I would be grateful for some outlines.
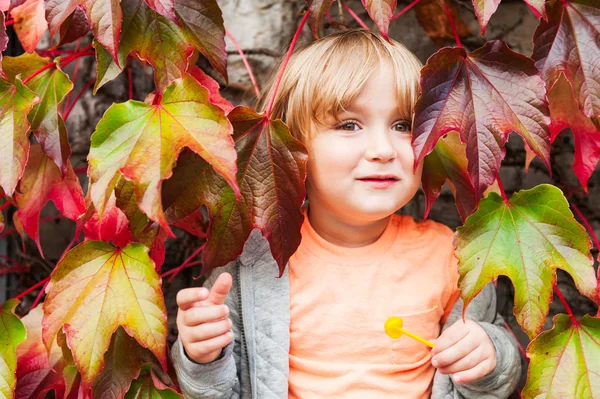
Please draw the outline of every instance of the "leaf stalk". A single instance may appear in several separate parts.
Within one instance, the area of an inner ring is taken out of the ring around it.
[[[398,18],[404,14],[418,4],[420,0],[413,0],[413,1],[400,11],[391,18],[392,21],[396,20]]]
[[[453,18],[447,4],[446,5],[445,0],[443,4],[444,10],[448,18],[453,32],[455,37],[456,45],[461,48],[463,47],[461,43],[457,29]]]
[[[261,94],[257,84],[256,80],[249,63],[242,49],[239,45],[235,38],[231,35],[229,31],[225,30],[226,35],[231,41],[237,50],[248,73],[256,94],[257,98],[261,98]]]
[[[570,317],[572,321],[573,325],[579,325],[579,323],[562,293],[558,287],[556,283],[554,283],[553,286],[554,291],[562,304],[565,310]]]
[[[348,5],[344,4],[343,5],[344,9],[350,14],[363,29],[369,30],[369,28],[365,23]]]

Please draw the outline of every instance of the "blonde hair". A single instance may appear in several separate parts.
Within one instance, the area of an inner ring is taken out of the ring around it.
[[[353,29],[334,33],[312,42],[293,53],[285,70],[271,110],[271,118],[281,118],[288,126],[292,135],[307,145],[312,135],[312,122],[323,124],[330,118],[334,118],[351,104],[360,92],[370,76],[383,61],[389,61],[394,71],[400,116],[412,121],[413,107],[420,92],[419,75],[422,64],[415,55],[400,43],[391,39],[387,42],[380,34],[362,29]],[[281,61],[256,109],[260,111],[264,111],[272,94],[274,84],[281,66]]]

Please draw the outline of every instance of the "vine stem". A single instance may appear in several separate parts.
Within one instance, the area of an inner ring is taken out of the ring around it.
[[[579,323],[575,316],[574,315],[570,307],[556,283],[554,283],[553,286],[554,291],[565,309],[565,310],[570,317],[574,325],[578,325]]]
[[[178,272],[178,268],[175,268],[161,274],[161,278],[167,277],[168,276],[176,272]],[[204,261],[201,260],[197,261],[191,262],[186,265],[186,269],[187,268],[198,265],[204,263],[202,262]]]
[[[459,35],[455,25],[454,19],[453,19],[450,11],[446,3],[444,2],[443,7],[444,5],[444,10],[448,18],[455,37],[455,39],[457,46],[461,48],[463,47],[460,41]]]
[[[576,205],[577,204],[571,203],[571,206],[588,231],[593,241],[596,248],[596,249],[600,251],[600,244],[596,235],[593,229],[588,221]]]
[[[77,95],[73,101],[69,106],[69,107],[63,116],[65,121],[67,119],[74,107],[77,102],[83,94],[96,80],[95,76],[94,78],[90,79],[80,91]]]
[[[94,54],[94,52],[88,52],[91,47],[92,49],[92,44],[90,44],[84,48],[84,49],[65,58],[60,61],[63,67],[72,61],[82,56]],[[27,83],[36,76],[48,69],[53,67],[56,65],[56,61],[52,61],[39,69],[33,72],[31,75],[24,79],[22,83],[25,84]]]
[[[30,311],[34,309],[37,306],[41,299],[45,291],[47,285],[49,281],[49,277],[38,294],[35,300],[31,306],[30,309]]]
[[[417,3],[421,0],[413,0],[413,1],[400,11],[391,18],[392,21],[396,20],[398,18],[404,14],[412,8],[417,5]]]
[[[14,298],[16,299],[20,299],[31,292],[39,287],[39,286],[44,285],[50,280],[50,277],[45,278],[47,279],[42,280],[24,291],[19,294]]]
[[[504,202],[508,203],[509,200],[508,199],[503,186],[499,173],[497,173],[496,176],[496,180],[500,189]]]
[[[228,30],[225,30],[226,35],[231,41],[235,47],[241,57],[242,61],[246,68],[255,91],[257,98],[261,98],[261,94],[257,84],[256,80],[249,63],[242,49],[238,43]]]
[[[206,244],[206,242],[203,244],[188,257],[181,265],[174,269],[170,271],[172,275],[167,282],[171,283],[172,281],[180,271],[187,267],[190,262],[203,250]]]
[[[356,20],[363,29],[369,30],[369,28],[365,23],[347,4],[343,4],[344,9]]]
[[[505,320],[504,322],[504,326],[509,332],[513,337],[518,346],[520,352],[523,356],[524,358],[528,360],[528,358],[526,352],[524,348],[519,341],[516,336],[514,332],[510,326]]]
[[[132,71],[132,67],[131,62],[128,62],[127,66],[127,70],[128,86],[129,100],[132,100],[133,96],[133,90]]]
[[[20,267],[24,267],[21,263],[14,259],[6,255],[1,255],[0,253],[0,258],[13,263],[17,266]]]
[[[285,70],[299,37],[301,32],[309,17],[310,11],[307,10],[296,31],[289,48],[276,80],[274,89],[270,98],[266,112],[266,119],[270,118],[270,116],[274,101]]]
[[[1,206],[0,207],[0,212],[1,212],[6,209],[12,204],[10,203],[12,202],[8,201],[6,202]]]
[[[74,85],[75,84],[77,77],[78,72],[81,59],[79,58],[78,58],[75,65],[72,81]],[[68,94],[68,95],[63,107],[63,114],[66,109],[68,109],[68,105],[70,102],[72,94],[72,89]],[[75,49],[75,53],[77,53],[80,49],[81,39],[82,38],[78,39],[77,44]]]

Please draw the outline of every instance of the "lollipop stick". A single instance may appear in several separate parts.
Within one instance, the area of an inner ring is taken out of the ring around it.
[[[402,330],[403,334],[404,334],[426,345],[432,348],[434,347],[434,344],[433,343],[429,341],[424,339],[421,337],[403,329]]]

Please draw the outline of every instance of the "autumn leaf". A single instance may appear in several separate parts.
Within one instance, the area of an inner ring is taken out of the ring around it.
[[[15,196],[15,201],[19,209],[15,215],[22,225],[25,231],[36,243],[40,252],[43,254],[39,239],[39,216],[42,209],[49,200],[53,201],[59,211],[69,219],[75,220],[85,212],[85,204],[82,189],[72,167],[67,163],[67,172],[64,177],[58,168],[43,152],[39,144],[33,144],[31,148],[26,169]]]
[[[397,0],[362,0],[362,4],[367,10],[370,17],[375,23],[382,35],[387,40],[389,40],[388,34],[389,24],[394,12],[395,12],[397,5]]]
[[[58,108],[66,96],[72,89],[73,85],[68,75],[58,67],[59,61],[53,66],[45,70],[27,81],[26,86],[39,96],[40,102],[34,106],[27,116],[31,124],[30,130],[34,132],[37,141],[41,144],[44,151],[59,167],[64,174],[67,170],[67,161],[71,153],[65,125],[62,117],[59,113]],[[8,79],[12,84],[17,75],[30,76],[50,62],[49,58],[41,57],[38,54],[25,54],[18,57],[6,57],[4,61],[5,71]]]
[[[322,19],[327,12],[330,8],[334,0],[307,0],[309,8],[311,23],[312,31],[316,39],[319,37],[319,28]]]
[[[496,12],[497,8],[501,1],[502,0],[473,0],[474,10],[479,22],[481,34],[481,36],[484,36],[486,31],[487,25],[492,15]]]
[[[1,148],[0,157],[0,186],[8,196],[12,196],[16,186],[24,171],[29,151],[29,123],[27,116],[32,107],[39,102],[39,98],[17,78],[14,85],[0,79],[0,142],[4,143]]]
[[[157,380],[151,376],[148,365],[145,365],[142,370],[140,377],[133,381],[129,390],[123,399],[143,399],[147,398],[156,399],[181,399],[184,397],[169,387],[162,388],[156,387]]]
[[[86,35],[90,30],[90,26],[84,11],[78,6],[73,12],[60,26],[58,42],[55,47],[59,47],[65,44],[70,43]]]
[[[571,398],[585,398],[596,399],[600,397],[600,376],[598,372],[600,368],[600,319],[586,315],[580,320],[576,322],[567,315],[560,314],[553,317],[554,325],[552,329],[544,332],[532,341],[528,348],[527,352],[530,362],[527,382],[522,394],[523,399],[544,398],[548,399]]]
[[[55,390],[56,397],[62,398],[65,388],[65,384],[61,374],[62,370],[65,366],[62,351],[56,340],[52,343],[49,354],[42,340],[42,328],[43,308],[40,304],[21,319],[27,331],[27,339],[18,346],[16,351],[18,360],[16,373],[17,379],[15,394],[15,399],[43,399],[50,390]]]
[[[573,169],[582,186],[587,193],[588,189],[587,184],[590,177],[595,170],[600,156],[600,132],[593,123],[590,118],[586,117],[578,107],[571,88],[564,76],[561,76],[550,90],[548,94],[550,113],[552,121],[550,125],[551,141],[553,142],[559,134],[566,128],[570,128],[573,133],[575,140],[575,149]]]
[[[525,2],[528,6],[529,8],[533,10],[539,14],[539,16],[543,18],[547,18],[545,10],[545,4],[546,0],[526,0]]]
[[[234,107],[230,102],[221,96],[220,91],[220,87],[218,83],[197,66],[193,65],[189,69],[189,74],[193,77],[204,87],[209,91],[209,99],[212,103],[220,108],[227,114],[231,111]]]
[[[116,205],[116,196],[113,191],[108,201],[103,217],[100,219],[97,212],[94,212],[90,219],[83,225],[83,229],[86,240],[100,240],[108,242],[112,241],[115,246],[122,247],[133,241],[133,237],[129,229],[129,222],[126,215]]]
[[[235,190],[239,191],[235,177],[236,169],[235,160],[236,156],[231,135],[231,125],[221,109],[210,103],[207,90],[188,74],[184,79],[175,81],[165,92],[160,104],[153,105],[131,100],[125,103],[111,105],[100,121],[91,139],[91,148],[88,156],[91,185],[91,198],[101,218],[108,200],[120,175],[134,182],[138,206],[151,219],[159,223],[165,230],[170,231],[161,204],[160,188],[163,180],[170,177],[173,165],[182,149],[187,146],[206,159],[216,171],[222,175]]]
[[[16,349],[18,345],[26,339],[27,332],[24,325],[14,311],[20,302],[15,299],[8,299],[0,308],[0,391],[0,395],[4,398],[13,398],[16,384],[16,376],[15,374],[17,366]]]
[[[415,11],[417,20],[427,35],[440,47],[444,46],[448,40],[454,41],[455,37],[448,18],[444,9],[442,8],[444,0],[420,0],[415,7]],[[445,4],[448,8],[453,18],[459,37],[471,36],[471,32],[469,28],[460,16],[457,8],[451,1],[445,0]]]
[[[58,264],[53,272],[46,290],[47,296],[44,305],[43,337],[46,347],[62,327],[85,386],[90,386],[104,366],[104,354],[108,350],[112,334],[119,326],[123,326],[128,334],[156,355],[162,366],[166,370],[166,337],[167,331],[166,310],[161,289],[161,280],[154,268],[154,264],[148,256],[148,249],[141,244],[132,243],[121,249],[117,249],[107,243],[98,241],[87,241],[73,248]]]
[[[0,13],[0,26],[0,77],[6,78],[6,76],[3,71],[1,61],[2,63],[2,57],[1,53],[5,50],[6,50],[8,42],[8,36],[6,32],[5,19],[4,13]]]
[[[429,58],[427,64],[421,71],[421,82],[422,94],[416,104],[413,132],[413,148],[416,155],[415,166],[434,149],[439,138],[451,131],[459,131],[462,142],[466,144],[470,178],[479,198],[488,186],[493,183],[505,153],[505,144],[511,131],[517,132],[550,169],[549,117],[544,85],[531,59],[512,51],[501,41],[491,41],[469,54],[462,48],[443,48]]]
[[[15,21],[14,26],[15,31],[23,48],[30,53],[34,52],[37,45],[42,36],[47,29],[47,25],[45,17],[44,0],[27,0],[21,5],[12,9],[10,12]]]
[[[547,21],[542,18],[534,34],[533,41],[534,46],[532,56],[547,87],[552,87],[563,73],[572,87],[579,107],[583,112],[585,116],[590,117],[600,130],[600,4],[599,0],[581,1],[576,0],[567,2],[555,1],[546,2]]]
[[[177,22],[176,16],[175,14],[173,0],[146,0],[146,2],[149,6],[151,8],[159,14],[173,21],[173,22]]]
[[[439,140],[434,151],[425,157],[422,178],[422,187],[425,195],[426,203],[426,209],[424,215],[426,219],[433,204],[440,194],[442,188],[446,181],[450,182],[455,199],[457,209],[463,221],[476,210],[479,201],[479,197],[477,197],[468,175],[466,156],[466,146],[461,143],[457,132],[451,132]]]
[[[575,220],[561,191],[554,186],[544,184],[529,190],[518,191],[507,203],[495,192],[482,200],[476,212],[468,218],[464,226],[458,228],[455,240],[460,275],[459,284],[465,308],[487,283],[502,275],[509,276],[515,288],[515,313],[517,320],[531,339],[540,332],[544,324],[552,294],[552,287],[556,279],[556,269],[560,268],[570,274],[581,293],[596,301],[596,281],[592,258],[590,254],[591,243],[585,229]]]
[[[307,156],[305,147],[289,134],[288,128],[279,120],[273,121],[247,107],[236,107],[229,115],[235,131],[238,170],[237,179],[241,192],[241,198],[237,201],[232,190],[222,178],[218,176],[198,157],[189,152],[180,156],[173,178],[164,183],[163,192],[169,221],[174,222],[196,211],[203,203],[209,210],[210,223],[207,233],[208,241],[203,253],[204,272],[223,265],[239,256],[249,235],[254,228],[259,228],[270,244],[271,251],[282,273],[290,256],[294,253],[300,242],[300,229],[303,219],[300,209],[305,197],[304,185]]]

